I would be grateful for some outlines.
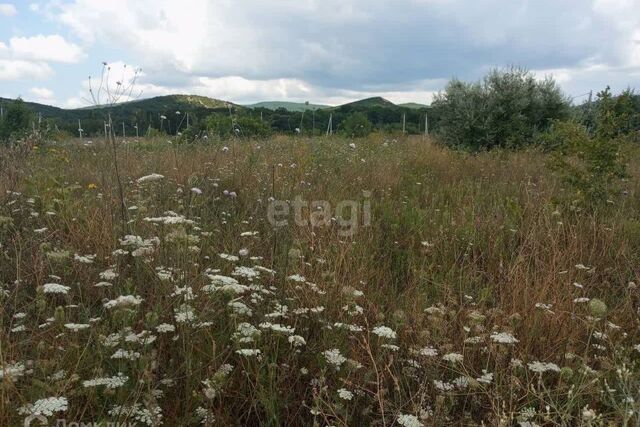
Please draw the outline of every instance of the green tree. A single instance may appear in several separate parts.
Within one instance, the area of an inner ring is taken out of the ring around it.
[[[542,138],[544,145],[549,149],[553,150],[551,166],[574,190],[578,201],[587,202],[586,206],[595,207],[606,201],[610,195],[618,192],[620,179],[627,176],[625,160],[621,153],[622,146],[628,135],[620,132],[620,122],[619,117],[616,113],[616,102],[608,88],[598,94],[597,107],[595,121],[597,125],[596,132],[590,133],[585,126],[574,121],[557,121],[550,130]]]
[[[348,116],[342,124],[343,132],[349,137],[353,138],[357,138],[364,137],[368,135],[372,132],[373,126],[365,114],[361,112],[357,112]]]
[[[569,102],[552,79],[539,80],[529,71],[519,68],[511,68],[507,70],[492,70],[481,82],[469,83],[453,80],[447,85],[444,91],[436,96],[433,106],[439,117],[439,136],[444,143],[450,146],[476,150],[490,149],[495,147],[516,148],[533,142],[537,134],[548,129],[554,120],[567,118],[569,113]]]
[[[28,132],[30,125],[32,114],[22,99],[19,98],[9,104],[0,123],[0,140],[6,142],[12,139],[18,139],[24,137]]]
[[[209,134],[218,136],[221,138],[227,138],[233,135],[241,137],[248,137],[261,138],[269,136],[272,133],[270,127],[259,119],[248,115],[241,115],[232,119],[230,116],[219,114],[213,114],[207,118],[207,129]]]

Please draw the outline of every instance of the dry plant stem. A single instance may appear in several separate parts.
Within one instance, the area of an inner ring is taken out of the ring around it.
[[[127,209],[125,199],[124,191],[120,175],[118,158],[117,151],[117,146],[115,138],[112,132],[112,124],[111,115],[109,114],[109,142],[111,146],[112,152],[112,158],[116,180],[118,188],[118,193],[120,204],[121,218],[122,226],[122,230],[123,234],[127,234],[129,226],[128,225],[128,220]]]

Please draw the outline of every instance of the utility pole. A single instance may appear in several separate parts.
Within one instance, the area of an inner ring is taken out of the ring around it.
[[[428,126],[428,115],[429,114],[425,113],[425,137],[428,137],[429,133]]]
[[[332,114],[330,114],[330,116],[326,133],[326,136],[332,135],[333,134],[332,127]]]
[[[140,138],[139,137],[139,130],[137,122],[136,123],[134,127],[136,131],[136,139]]]
[[[83,129],[82,129],[80,120],[78,120],[78,126],[79,138],[82,139],[82,137]]]
[[[189,128],[189,113],[186,113],[186,127],[188,131]]]

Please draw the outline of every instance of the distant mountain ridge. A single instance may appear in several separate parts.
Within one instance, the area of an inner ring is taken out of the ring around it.
[[[331,107],[327,105],[306,103],[297,102],[281,101],[262,101],[264,102],[253,103],[255,104],[244,105],[245,107],[250,108],[264,108],[272,110],[276,110],[282,108],[288,111],[300,112],[305,111],[323,109]]]

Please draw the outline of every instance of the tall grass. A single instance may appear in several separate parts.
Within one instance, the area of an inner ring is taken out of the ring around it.
[[[118,421],[172,425],[441,425],[445,424],[560,425],[638,422],[638,274],[640,239],[639,183],[635,177],[624,183],[627,191],[602,209],[588,212],[572,209],[571,192],[546,169],[546,156],[535,151],[465,154],[446,150],[420,138],[395,140],[374,136],[351,145],[344,139],[302,139],[279,137],[266,141],[222,141],[204,145],[171,145],[163,140],[131,140],[120,152],[119,164],[133,237],[123,240],[120,223],[120,201],[108,146],[99,141],[85,146],[76,140],[32,152],[15,187],[0,181],[0,188],[13,190],[0,210],[1,364],[0,425],[20,424],[25,415],[49,407],[49,420]],[[327,227],[296,226],[274,228],[267,219],[268,200],[327,200],[333,208],[342,200],[364,201],[363,191],[371,191],[372,223],[350,236],[341,235],[336,221]],[[128,380],[104,385],[84,381],[119,376]],[[66,293],[53,293],[51,283],[70,287]],[[50,401],[36,401],[50,397],[65,398],[66,405]],[[154,172],[165,178],[137,182]]]

